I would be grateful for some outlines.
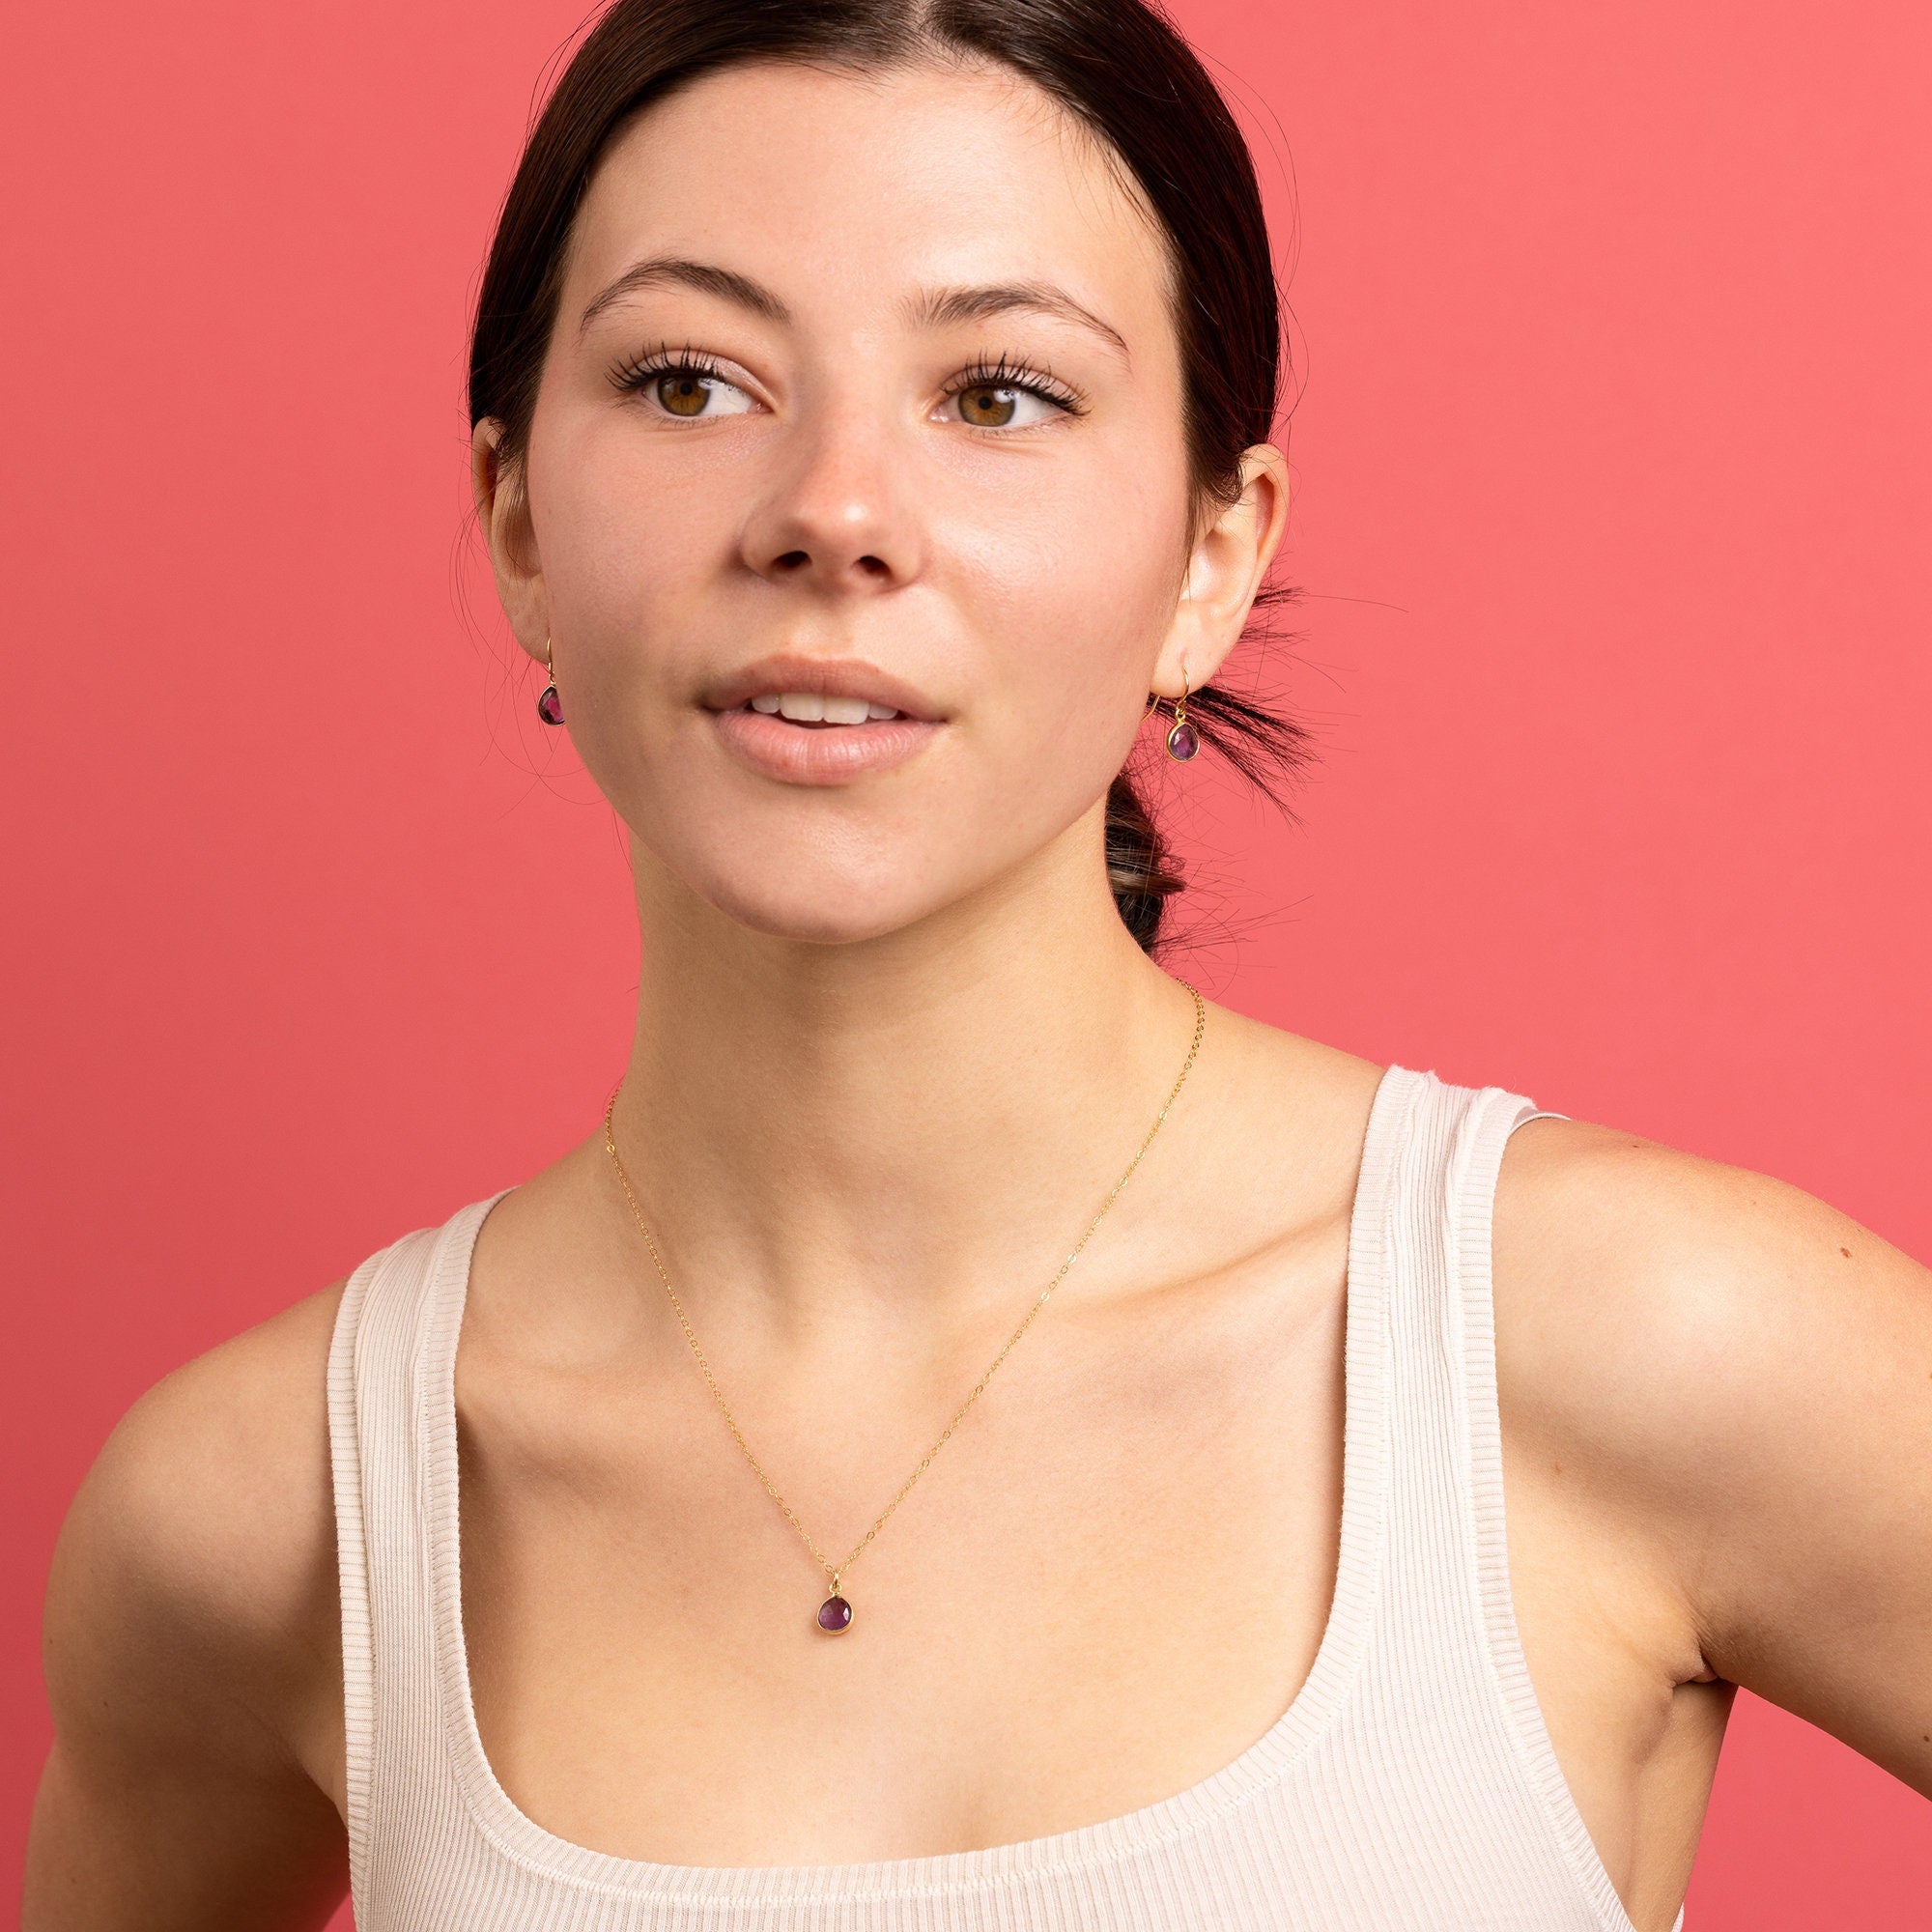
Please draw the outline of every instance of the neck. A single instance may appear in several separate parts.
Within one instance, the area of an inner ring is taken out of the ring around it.
[[[636,1039],[613,1119],[617,1148],[680,1301],[698,1329],[762,1330],[779,1344],[808,1335],[838,1347],[917,1328],[982,1337],[1004,1310],[1018,1316],[1084,1234],[1146,1137],[1184,1061],[1195,1025],[1190,994],[1140,952],[1084,849],[1076,866],[1049,852],[1031,878],[1006,881],[916,925],[874,940],[831,945],[764,936],[718,914],[641,854],[637,864],[643,944]],[[1118,1236],[1161,1201],[1174,1172],[1151,1149],[1108,1216]],[[1097,1235],[1082,1271],[1092,1278],[1103,1243]],[[1172,1116],[1154,1145],[1179,1139]]]

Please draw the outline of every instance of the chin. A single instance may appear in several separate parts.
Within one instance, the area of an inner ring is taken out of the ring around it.
[[[848,867],[831,863],[750,871],[730,867],[698,878],[685,873],[685,885],[718,913],[747,930],[777,939],[830,946],[855,944],[880,939],[914,924],[944,907],[947,897],[933,894],[932,883],[910,859],[891,868]]]

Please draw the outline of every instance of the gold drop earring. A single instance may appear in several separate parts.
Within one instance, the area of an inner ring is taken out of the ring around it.
[[[1169,756],[1179,761],[1190,760],[1198,754],[1202,742],[1198,731],[1186,717],[1187,684],[1183,668],[1181,673],[1183,690],[1179,698],[1176,700],[1173,716],[1174,722],[1166,735],[1166,747]]]
[[[537,714],[546,726],[560,727],[564,723],[564,715],[552,663],[553,649],[551,640],[547,638],[544,663],[548,681],[536,703]]]

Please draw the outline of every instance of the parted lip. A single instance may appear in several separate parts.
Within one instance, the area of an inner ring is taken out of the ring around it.
[[[908,719],[936,723],[941,715],[936,706],[914,687],[859,658],[816,658],[783,651],[756,660],[711,688],[702,699],[707,708],[718,712],[737,708],[758,695],[793,692],[857,698],[893,708]]]

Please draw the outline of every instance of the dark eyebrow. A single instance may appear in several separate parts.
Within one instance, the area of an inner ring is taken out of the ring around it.
[[[675,286],[694,289],[740,305],[778,324],[790,322],[790,312],[779,298],[750,278],[716,266],[673,258],[653,258],[634,264],[590,300],[579,321],[580,337],[601,312],[632,294],[651,287]]]
[[[1012,312],[1032,312],[1058,317],[1094,332],[1130,363],[1128,347],[1118,331],[1057,287],[1045,283],[1016,283],[937,290],[921,297],[912,305],[912,318],[919,325],[933,327],[979,321]]]

